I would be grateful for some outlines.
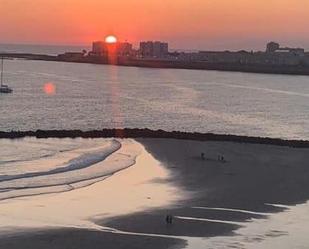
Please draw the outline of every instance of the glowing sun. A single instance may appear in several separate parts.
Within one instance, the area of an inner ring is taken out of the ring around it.
[[[117,38],[115,36],[111,35],[110,35],[106,37],[105,40],[106,43],[116,43],[117,42]]]

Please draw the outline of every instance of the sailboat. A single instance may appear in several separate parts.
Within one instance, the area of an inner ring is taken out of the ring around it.
[[[1,80],[0,89],[0,93],[11,93],[14,91],[7,85],[3,84],[3,62],[4,64],[3,59],[3,58],[2,56],[1,63]]]

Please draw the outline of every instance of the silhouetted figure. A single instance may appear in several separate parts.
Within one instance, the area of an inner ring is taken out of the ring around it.
[[[166,224],[172,224],[173,220],[173,216],[171,215],[167,215],[165,221],[166,219]]]
[[[226,162],[224,156],[220,155],[218,155],[217,159],[219,160],[217,161],[224,162],[222,163]]]
[[[173,217],[174,216],[170,215],[169,220],[169,224],[172,224],[173,222]]]
[[[205,160],[205,154],[203,153],[201,153],[201,159],[204,160]]]
[[[169,224],[169,215],[167,215],[165,221],[166,219],[166,224]]]

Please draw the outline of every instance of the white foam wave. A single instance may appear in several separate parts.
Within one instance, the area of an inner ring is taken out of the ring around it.
[[[209,210],[226,211],[235,212],[248,214],[261,215],[270,215],[270,213],[261,212],[257,212],[241,209],[224,208],[219,208],[203,207],[191,207],[194,209],[200,209]]]
[[[119,154],[111,160],[105,161],[109,156],[117,151],[121,148],[121,143],[116,140],[111,140],[102,147],[93,151],[85,153],[77,157],[62,165],[47,171],[41,171],[22,174],[10,175],[4,175],[0,176],[0,200],[18,197],[51,193],[63,192],[90,185],[96,182],[104,179],[118,171],[128,167],[134,164],[137,155],[131,155]]]
[[[85,168],[91,165],[99,162],[103,160],[108,156],[119,149],[120,149],[121,145],[119,141],[113,140],[107,144],[103,147],[96,151],[90,153],[86,153],[76,158],[71,160],[67,163],[63,165],[58,166],[57,168],[46,171],[43,171],[28,173],[12,175],[0,175],[0,191],[4,186],[13,185],[11,184],[5,184],[9,180],[13,180],[17,179],[34,177],[54,174],[59,173],[63,173],[69,171]],[[15,188],[19,188],[17,184]],[[2,186],[1,182],[4,182]]]

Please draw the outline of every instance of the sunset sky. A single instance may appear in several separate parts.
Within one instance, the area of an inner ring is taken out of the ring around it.
[[[0,43],[64,44],[89,44],[94,40],[103,40],[107,34],[115,34],[121,40],[127,40],[135,44],[140,40],[167,40],[172,48],[205,49],[262,49],[267,41],[274,40],[290,46],[301,46],[309,49],[309,34],[308,30],[309,18],[308,12],[309,6],[309,0],[0,0]]]

